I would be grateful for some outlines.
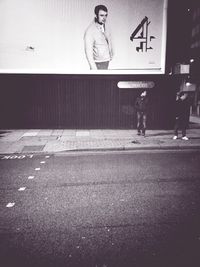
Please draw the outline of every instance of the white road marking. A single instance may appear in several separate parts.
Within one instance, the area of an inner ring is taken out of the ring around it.
[[[1,159],[8,159],[6,160],[11,159],[22,159],[29,158],[33,158],[33,155],[9,155],[5,156]]]
[[[23,191],[27,188],[25,187],[21,187],[17,190],[19,191]]]
[[[49,158],[51,156],[45,156],[45,158]]]
[[[44,161],[39,162],[42,164],[43,164],[47,163]]]
[[[39,168],[35,168],[36,171],[39,171],[41,169]]]
[[[18,159],[23,159],[27,156],[24,155],[20,155],[19,157],[18,155]]]
[[[29,176],[28,179],[34,179],[34,176]]]
[[[9,156],[5,156],[1,159],[9,159],[11,157]]]
[[[6,207],[10,208],[14,206],[16,204],[13,202],[11,202],[7,204]]]

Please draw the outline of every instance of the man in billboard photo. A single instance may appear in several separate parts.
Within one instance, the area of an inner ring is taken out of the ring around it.
[[[84,37],[85,54],[91,70],[100,69],[108,69],[109,63],[112,59],[113,55],[113,51],[110,32],[106,23],[108,12],[108,10],[106,6],[102,5],[97,5],[94,10],[95,16],[94,20],[88,27],[85,32]]]
[[[141,135],[141,132],[144,137],[145,136],[146,128],[147,112],[148,104],[147,91],[143,91],[139,97],[138,96],[135,102],[135,108],[137,115],[137,134],[140,135]]]

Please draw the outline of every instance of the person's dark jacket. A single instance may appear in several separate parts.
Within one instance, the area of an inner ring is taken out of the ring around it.
[[[142,96],[138,97],[137,98],[135,102],[135,108],[138,113],[138,111],[141,112],[147,112],[148,105],[148,101],[147,97],[140,97]]]

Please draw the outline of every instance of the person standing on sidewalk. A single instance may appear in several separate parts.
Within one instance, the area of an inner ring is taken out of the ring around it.
[[[135,102],[135,108],[137,115],[137,134],[140,135],[141,135],[141,132],[144,137],[145,136],[146,130],[147,112],[148,104],[147,91],[143,91],[139,97],[138,96]]]
[[[183,92],[177,93],[175,107],[175,121],[174,134],[173,138],[175,141],[178,137],[178,130],[181,130],[182,132],[182,138],[183,140],[187,140],[189,139],[186,135],[186,130],[188,126],[189,120],[190,109],[190,105],[188,95],[188,94],[189,93],[181,91]]]

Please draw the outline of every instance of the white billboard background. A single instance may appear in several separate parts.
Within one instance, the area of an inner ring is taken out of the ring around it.
[[[99,0],[0,0],[0,72],[33,73],[75,73],[73,74],[102,73],[164,73],[166,37],[166,14],[167,0],[103,0],[99,2]],[[91,71],[87,62],[84,50],[84,32],[94,18],[94,7],[102,3],[108,7],[108,17],[107,22],[111,30],[114,49],[114,57],[109,66],[109,70],[103,71]],[[148,29],[149,33],[148,44],[152,49],[137,52],[135,48],[141,44],[139,39],[131,41],[130,37],[132,33],[137,27],[146,15],[150,23]],[[149,39],[150,35],[155,37],[150,43]]]

